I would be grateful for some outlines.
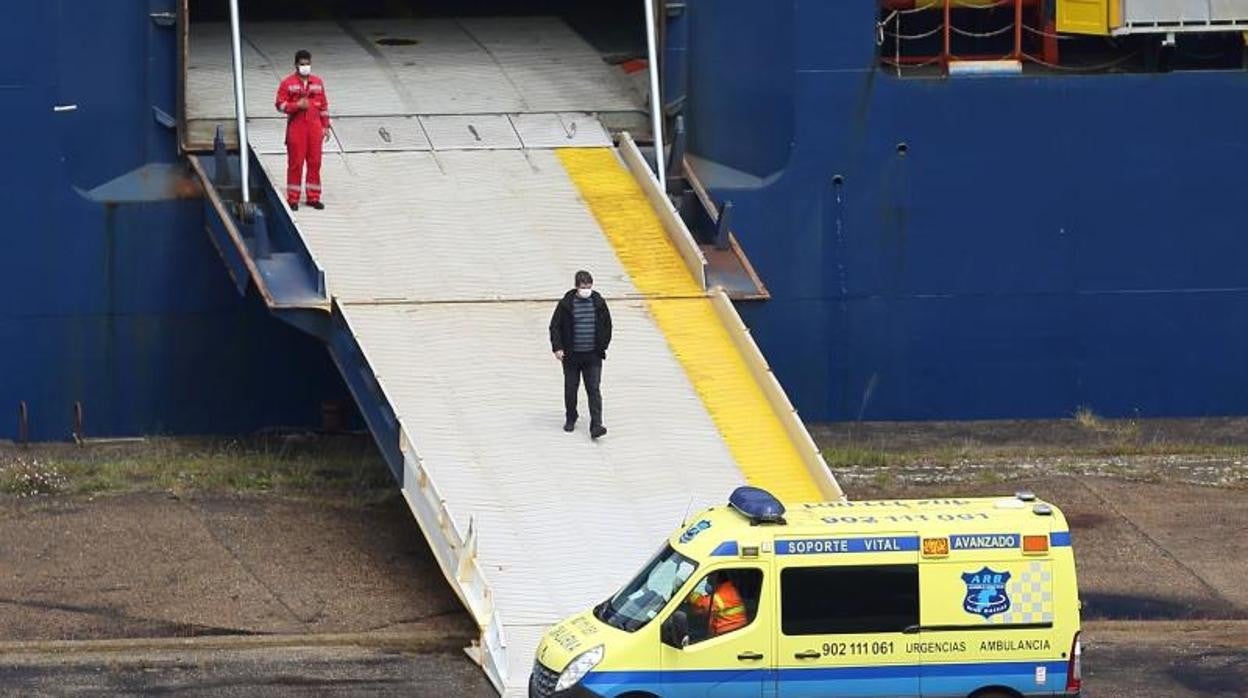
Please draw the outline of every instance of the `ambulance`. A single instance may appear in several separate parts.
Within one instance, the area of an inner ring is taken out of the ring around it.
[[[728,503],[688,518],[628,585],[602,603],[551,628],[540,643],[529,683],[530,698],[616,697],[803,698],[818,696],[954,696],[978,698],[1079,695],[1081,688],[1080,612],[1070,531],[1060,510],[1025,491],[1009,497],[810,503],[788,509],[766,490],[745,486],[733,492]]]

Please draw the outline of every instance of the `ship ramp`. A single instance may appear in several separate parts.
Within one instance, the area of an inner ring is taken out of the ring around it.
[[[240,288],[254,286],[276,314],[324,338],[452,587],[481,626],[481,641],[470,651],[502,693],[523,695],[539,637],[551,623],[603,600],[635,571],[688,512],[723,500],[738,484],[757,483],[793,502],[841,498],[841,492],[725,294],[705,286],[705,261],[627,134],[615,142],[603,114],[640,113],[638,98],[581,38],[555,18],[252,24],[246,34],[251,153],[268,212],[264,232],[232,213],[223,156],[189,158],[208,186],[209,230]],[[563,433],[562,370],[550,351],[547,328],[554,305],[581,268],[590,269],[613,314],[615,333],[602,378],[608,436],[592,442],[584,418],[573,434]],[[330,95],[335,125],[323,164],[325,211],[285,206],[283,123],[270,104],[285,58],[306,45]],[[185,119],[201,131],[233,114],[225,25],[191,26]]]

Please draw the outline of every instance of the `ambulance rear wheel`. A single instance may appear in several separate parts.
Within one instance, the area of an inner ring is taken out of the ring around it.
[[[1007,689],[996,689],[990,688],[978,691],[972,694],[969,698],[1020,698],[1019,694]]]

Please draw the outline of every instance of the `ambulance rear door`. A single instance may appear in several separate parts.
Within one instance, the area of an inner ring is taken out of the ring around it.
[[[1025,694],[1060,690],[1064,685],[1064,660],[1069,641],[1059,642],[1054,638],[1054,581],[1046,531],[960,532],[954,526],[948,534],[922,540],[926,555],[921,574],[922,622],[910,645],[922,655],[922,690],[924,696],[965,696],[986,686],[1005,686]]]

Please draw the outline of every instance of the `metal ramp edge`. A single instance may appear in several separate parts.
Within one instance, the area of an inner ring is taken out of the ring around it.
[[[780,424],[800,459],[806,474],[814,484],[824,501],[845,500],[845,495],[814,440],[723,287],[710,286],[707,259],[688,227],[664,192],[632,137],[626,132],[621,135],[618,156],[657,216],[660,224],[694,280],[709,297],[716,316]]]
[[[267,248],[272,241],[257,243],[257,235],[267,235],[263,209],[258,210],[261,222],[243,220],[224,194],[238,185],[231,186],[230,173],[238,173],[237,156],[207,160],[192,154],[187,156],[188,165],[203,186],[206,229],[241,296],[252,284],[271,313],[324,340],[389,467],[448,581],[481,628],[481,645],[467,649],[474,660],[483,666],[492,683],[501,691],[506,670],[504,633],[493,604],[489,585],[477,561],[475,530],[459,531],[443,497],[432,480],[375,380],[368,380],[372,373],[338,306],[325,296],[324,272],[312,262],[306,248],[301,250],[310,262],[320,292],[295,299],[283,294],[264,269],[266,260],[259,258],[257,247]],[[304,313],[311,313],[314,319],[309,322]],[[259,166],[251,171],[264,174]]]

